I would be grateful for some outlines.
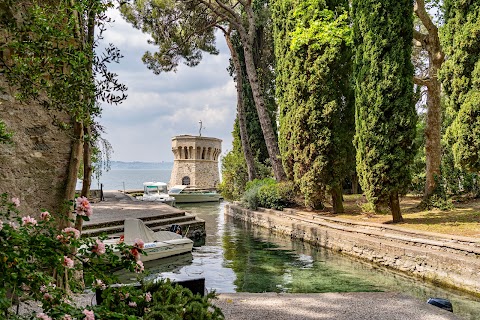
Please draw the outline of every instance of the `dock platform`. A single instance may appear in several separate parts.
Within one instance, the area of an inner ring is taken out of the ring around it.
[[[89,221],[84,222],[82,232],[82,236],[97,236],[104,233],[109,234],[119,234],[123,233],[123,226],[125,218],[137,218],[143,220],[146,225],[154,231],[164,230],[168,230],[173,223],[182,227],[182,232],[188,232],[187,237],[192,238],[205,237],[205,221],[196,217],[196,216],[179,209],[160,202],[146,202],[134,199],[120,191],[104,191],[104,201],[100,201],[92,203],[93,213]]]

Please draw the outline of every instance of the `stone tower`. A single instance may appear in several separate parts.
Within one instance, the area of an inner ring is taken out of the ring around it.
[[[217,138],[209,137],[186,135],[172,137],[172,151],[174,155],[174,164],[170,180],[170,187],[177,185],[190,185],[199,188],[215,188],[220,181],[219,176],[218,159],[221,153],[221,144],[222,140]]]

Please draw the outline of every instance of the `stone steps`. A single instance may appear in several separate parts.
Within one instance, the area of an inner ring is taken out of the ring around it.
[[[184,233],[188,230],[188,237],[196,237],[205,235],[201,230],[204,230],[204,221],[191,215],[185,214],[183,215],[175,215],[173,218],[167,215],[148,217],[148,219],[140,218],[146,223],[144,224],[154,231],[169,230],[171,225],[180,225]],[[124,230],[124,220],[117,220],[110,223],[90,224],[82,231],[82,236],[87,237],[92,237],[104,234],[121,234]]]

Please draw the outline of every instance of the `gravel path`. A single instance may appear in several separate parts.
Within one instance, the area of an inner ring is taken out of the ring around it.
[[[215,304],[222,309],[226,320],[301,320],[320,319],[343,320],[446,320],[461,319],[451,313],[426,303],[398,293],[336,293],[302,294],[251,293],[250,293],[236,293],[232,294],[220,294]]]

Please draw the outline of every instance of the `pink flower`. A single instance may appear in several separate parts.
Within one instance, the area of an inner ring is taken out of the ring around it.
[[[84,313],[86,317],[85,316],[84,320],[95,320],[94,312],[86,309],[84,309],[83,312]]]
[[[66,228],[65,228],[61,231],[64,233],[69,237],[74,237],[75,239],[79,239],[80,237],[80,231],[72,227],[68,227]]]
[[[137,307],[137,306],[136,302],[132,301],[127,304],[131,307]]]
[[[41,211],[40,218],[40,219],[44,221],[48,221],[49,220],[51,216],[49,212],[47,211],[43,211],[42,213]]]
[[[97,239],[96,241],[96,245],[93,247],[92,252],[94,252],[98,254],[96,255],[101,255],[105,253],[106,251],[105,244],[101,241]]]
[[[60,319],[63,320],[73,320],[72,316],[68,314],[66,314]]]
[[[41,293],[43,293],[47,292],[47,288],[46,285],[42,285],[39,290],[40,290]]]
[[[150,302],[152,300],[152,296],[150,292],[146,292],[148,293],[145,293],[145,300],[146,302]]]
[[[135,239],[135,241],[134,246],[140,249],[143,249],[145,244],[143,240],[141,239]]]
[[[70,269],[74,267],[74,261],[68,257],[66,256],[64,256],[63,265],[68,268],[70,268]]]
[[[52,318],[51,318],[47,315],[44,313],[39,313],[35,316],[38,318],[42,320],[52,320]]]
[[[11,202],[17,207],[21,206],[20,205],[20,199],[16,197],[15,197],[11,199]]]
[[[14,222],[10,221],[9,223],[8,221],[8,224],[12,229],[17,230],[18,228],[16,224]]]
[[[45,300],[49,300],[53,298],[52,297],[51,294],[47,293],[46,292],[43,296],[43,297]]]
[[[135,260],[139,260],[140,259],[140,255],[138,249],[134,248],[133,247],[130,251],[133,256],[134,256]]]
[[[91,205],[86,197],[80,197],[76,199],[76,211],[78,215],[86,215],[84,216],[90,217],[93,212]]]
[[[144,271],[144,266],[142,261],[140,260],[139,259],[136,263],[135,270],[136,273],[140,273]]]
[[[35,226],[36,224],[37,226],[37,221],[33,218],[29,216],[25,216],[27,217],[22,217],[22,226],[31,225]]]

